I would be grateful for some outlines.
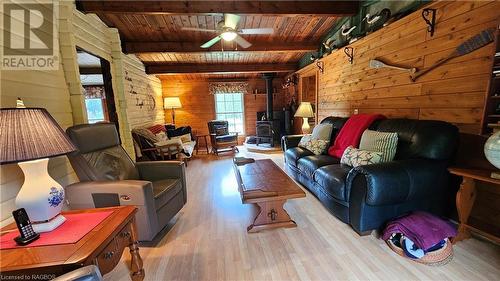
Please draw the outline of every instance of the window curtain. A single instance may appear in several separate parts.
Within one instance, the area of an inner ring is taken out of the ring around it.
[[[215,94],[227,94],[240,93],[247,94],[248,92],[248,83],[246,82],[211,82],[213,83],[209,83],[209,90],[210,94],[214,95]]]
[[[85,98],[88,99],[93,99],[97,98],[101,99],[105,99],[105,97],[104,86],[90,86],[84,85],[86,86],[82,86],[84,91]]]

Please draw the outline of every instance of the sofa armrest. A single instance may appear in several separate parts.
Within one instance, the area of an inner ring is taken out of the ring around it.
[[[93,200],[92,194],[113,193],[118,195],[120,205],[143,205],[154,206],[153,197],[153,189],[151,181],[131,180],[122,180],[120,181],[90,181],[74,183],[65,187],[66,197],[71,208],[79,209],[84,208],[94,208],[95,206]]]
[[[444,188],[443,179],[447,176],[446,164],[443,162],[421,159],[412,159],[408,160],[395,161],[371,165],[361,166],[352,169],[349,173],[347,179],[348,196],[355,191],[366,189],[366,196],[365,200],[367,205],[378,206],[384,205],[397,204],[416,199],[432,196],[434,192],[438,192],[439,188]],[[356,180],[357,177],[364,177],[364,180]]]
[[[288,149],[292,148],[297,147],[300,141],[300,139],[305,135],[285,135],[284,137],[283,135],[281,142],[283,151],[285,151]]]

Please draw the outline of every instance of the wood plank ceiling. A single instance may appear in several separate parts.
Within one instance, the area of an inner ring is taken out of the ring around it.
[[[145,65],[148,73],[162,75],[175,75],[186,78],[213,77],[223,77],[225,72],[232,78],[240,76],[248,77],[263,72],[279,72],[284,73],[293,71],[300,58],[307,52],[316,50],[321,40],[332,27],[339,16],[350,15],[357,12],[358,3],[351,1],[92,1],[79,0],[76,5],[82,12],[95,13],[109,26],[118,28],[120,34],[124,52],[136,54]],[[274,35],[241,35],[253,45],[246,50],[238,47],[232,42],[218,43],[208,49],[198,47],[215,36],[215,33],[180,30],[185,27],[216,29],[217,23],[223,20],[225,12],[237,14],[241,16],[238,28],[274,28]]]

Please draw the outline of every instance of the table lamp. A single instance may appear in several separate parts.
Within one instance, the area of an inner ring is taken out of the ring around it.
[[[311,131],[311,129],[308,122],[308,118],[310,118],[314,117],[314,113],[310,102],[301,102],[294,116],[295,117],[301,117],[303,118],[302,129],[303,134],[309,134]]]
[[[172,111],[172,124],[176,125],[175,124],[175,109],[177,108],[181,108],[181,103],[179,97],[165,97],[164,100],[164,109],[171,109]]]
[[[0,109],[0,164],[18,163],[24,174],[24,182],[16,198],[15,203],[17,208],[24,208],[33,224],[34,232],[46,232],[55,229],[66,220],[60,213],[64,202],[64,188],[48,174],[48,158],[67,154],[76,150],[76,149],[62,129],[44,108],[21,108],[10,108]],[[18,106],[23,103],[18,101]]]

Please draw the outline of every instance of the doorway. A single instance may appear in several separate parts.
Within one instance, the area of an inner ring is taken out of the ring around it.
[[[110,65],[109,61],[92,54],[81,49],[77,49],[77,57],[82,88],[82,92],[85,98],[85,105],[88,119],[87,122],[91,124],[101,122],[111,122],[115,124],[118,130],[118,115],[117,115],[112,83],[112,79]]]
[[[317,121],[317,103],[318,81],[318,77],[316,69],[313,71],[309,71],[305,73],[301,73],[299,77],[299,81],[298,90],[299,88],[298,98],[299,104],[302,102],[310,102],[315,116],[307,119],[311,128],[313,128]],[[294,123],[293,130],[295,134],[302,134],[302,118],[294,118]]]

